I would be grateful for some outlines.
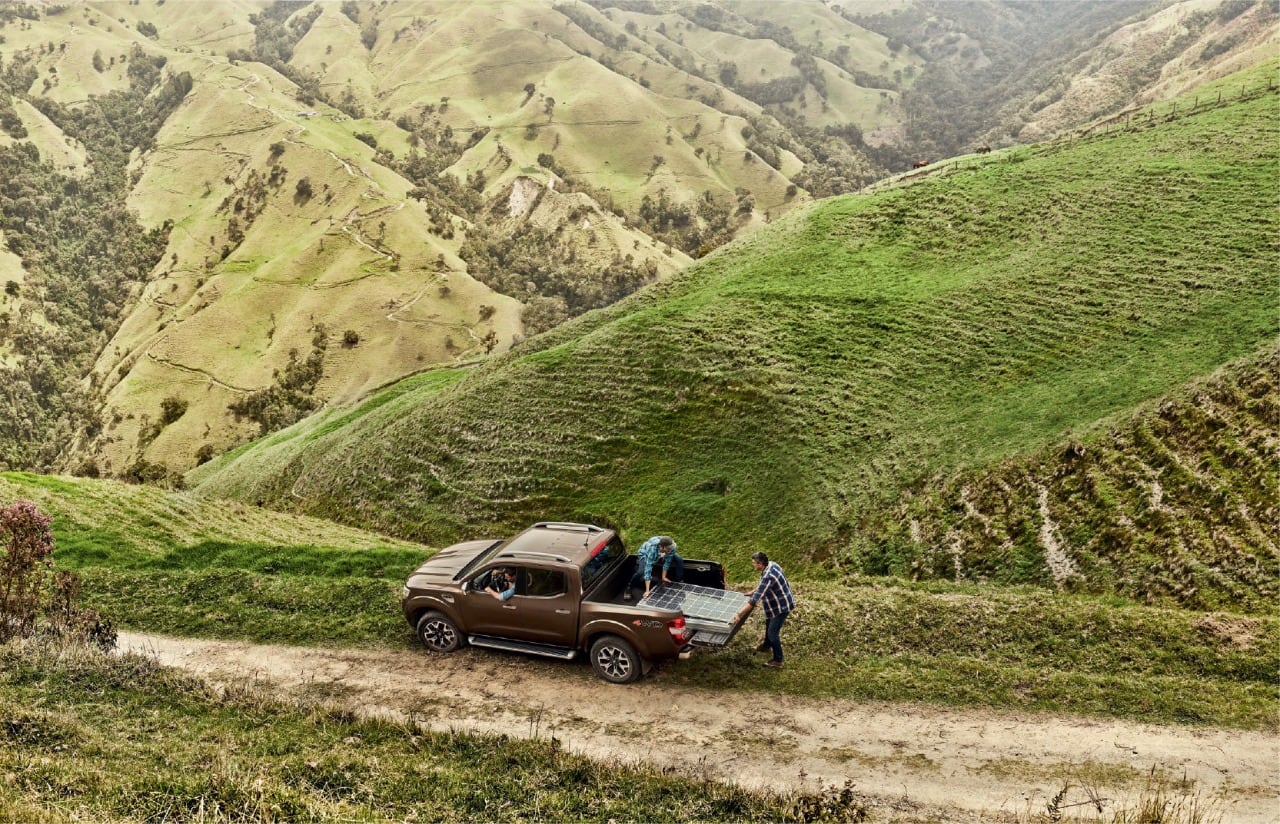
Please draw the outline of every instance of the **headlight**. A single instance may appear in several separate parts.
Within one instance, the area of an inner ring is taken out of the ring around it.
[[[406,584],[402,586],[402,600],[406,600],[409,596],[410,592],[410,587]]]

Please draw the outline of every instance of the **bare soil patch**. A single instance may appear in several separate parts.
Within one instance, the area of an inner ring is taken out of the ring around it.
[[[567,748],[597,758],[650,765],[759,788],[788,789],[850,784],[877,820],[981,822],[1010,821],[1045,812],[1048,802],[1068,784],[1064,812],[1097,815],[1090,793],[1103,799],[1106,811],[1136,805],[1140,797],[1150,797],[1153,778],[1195,797],[1213,821],[1280,823],[1280,736],[1266,732],[1146,725],[1113,720],[844,701],[690,689],[665,683],[661,668],[633,686],[609,686],[586,667],[470,648],[444,657],[416,650],[318,649],[120,633],[120,648],[150,655],[223,684],[256,684],[280,693],[327,700],[359,713],[413,719],[434,729],[559,739]]]

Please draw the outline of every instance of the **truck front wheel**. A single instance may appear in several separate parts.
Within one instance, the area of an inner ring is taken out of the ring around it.
[[[596,673],[605,680],[612,683],[631,683],[641,676],[642,662],[632,646],[626,641],[616,636],[608,635],[600,638],[593,643],[590,652],[591,663]]]
[[[443,613],[436,611],[431,611],[424,614],[419,620],[417,626],[417,634],[420,640],[426,648],[434,652],[445,653],[454,651],[465,643],[465,637],[451,619]]]

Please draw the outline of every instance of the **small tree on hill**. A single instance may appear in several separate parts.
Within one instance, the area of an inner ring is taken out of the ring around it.
[[[4,542],[0,557],[0,641],[30,634],[36,619],[40,597],[47,577],[51,573],[54,542],[50,528],[51,518],[40,513],[32,502],[19,501],[0,510],[0,541]]]
[[[47,630],[56,635],[93,643],[106,650],[115,647],[116,633],[111,624],[96,612],[81,605],[82,583],[74,572],[54,569],[52,557],[54,545],[50,516],[41,513],[33,503],[21,500],[0,509],[0,642],[32,635],[37,629],[39,616],[43,612],[47,620]]]

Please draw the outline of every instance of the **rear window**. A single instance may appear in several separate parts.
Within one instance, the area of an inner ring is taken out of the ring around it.
[[[593,549],[589,558],[582,568],[581,574],[583,590],[588,590],[593,582],[606,570],[626,556],[626,552],[620,538],[616,534],[606,543],[598,546]]]

